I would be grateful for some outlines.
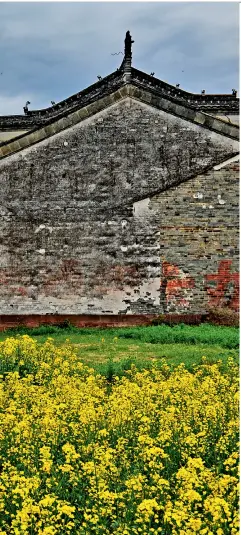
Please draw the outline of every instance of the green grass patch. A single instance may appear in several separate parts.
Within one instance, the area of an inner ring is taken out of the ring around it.
[[[39,343],[45,342],[50,336],[58,347],[73,344],[76,353],[84,364],[94,369],[96,373],[104,375],[110,380],[114,375],[123,376],[133,364],[139,369],[148,369],[154,366],[160,367],[164,359],[172,369],[182,363],[191,371],[202,362],[204,356],[210,365],[220,360],[224,368],[230,356],[238,363],[239,328],[233,327],[223,327],[204,324],[197,326],[190,326],[181,324],[173,326],[163,325],[143,327],[102,329],[98,328],[83,328],[79,329],[70,325],[56,326],[43,326],[32,329],[15,329],[0,333],[0,340],[4,340],[6,337],[27,334],[37,339]]]
[[[18,327],[20,328],[11,329],[0,334],[0,340],[8,336],[19,334],[28,334],[31,336],[45,337],[51,335],[57,340],[67,336],[77,339],[91,335],[95,339],[101,337],[107,338],[114,337],[121,339],[128,339],[155,344],[159,343],[168,344],[178,343],[193,344],[219,345],[229,349],[235,349],[239,347],[239,327],[234,327],[216,326],[204,323],[198,326],[193,326],[182,324],[171,326],[163,324],[155,326],[111,328],[77,328],[65,322],[60,326],[44,325],[34,328]]]

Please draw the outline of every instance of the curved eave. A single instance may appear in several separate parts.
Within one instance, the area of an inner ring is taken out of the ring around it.
[[[157,109],[161,110],[198,125],[203,128],[207,129],[234,140],[239,140],[239,127],[233,124],[232,125],[222,120],[202,112],[198,112],[192,108],[163,97],[152,91],[144,89],[132,84],[127,84],[115,91],[107,92],[105,96],[100,98],[95,99],[91,102],[67,113],[63,113],[61,117],[53,118],[48,121],[41,127],[36,128],[8,142],[5,142],[0,145],[0,159],[5,158],[13,154],[31,146],[64,130],[71,127],[87,118],[92,116],[125,98],[130,97]]]
[[[123,77],[121,69],[119,69],[92,85],[64,100],[50,107],[38,110],[31,110],[25,115],[0,116],[0,130],[10,130],[14,128],[27,127],[33,129],[34,126],[39,127],[45,124],[49,119],[62,117],[63,114],[66,114],[78,107],[82,107],[91,101],[96,100],[107,93],[114,90],[123,84]]]
[[[38,110],[30,110],[26,115],[0,116],[0,131],[6,131],[14,129],[19,129],[39,127],[43,126],[49,119],[62,117],[62,113],[66,114],[75,109],[87,105],[90,101],[100,98],[110,91],[114,91],[124,85],[123,76],[123,69],[122,65],[119,69],[83,90],[60,102],[50,107]],[[207,94],[203,95],[190,93],[147,74],[132,67],[131,70],[131,83],[142,88],[156,93],[165,98],[200,111],[204,111],[211,114],[224,113],[239,114],[239,99],[231,94]]]
[[[226,102],[238,103],[239,99],[235,95],[231,94],[199,94],[188,92],[182,89],[172,85],[146,73],[137,69],[132,67],[132,79],[141,81],[145,85],[165,92],[169,95],[178,98],[185,99],[186,102],[195,104],[199,102],[204,104],[208,102],[211,103],[213,100],[213,103],[221,101]]]

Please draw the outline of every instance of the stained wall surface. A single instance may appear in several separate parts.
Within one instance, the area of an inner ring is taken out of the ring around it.
[[[183,227],[202,228],[207,226],[204,210],[193,195],[206,191],[209,205],[214,202],[215,209],[207,208],[205,214],[212,214],[214,227],[228,226],[237,210],[233,195],[222,205],[216,198],[233,185],[233,169],[218,174],[220,184],[213,193],[212,175],[199,176],[204,170],[228,158],[238,149],[237,142],[134,100],[126,98],[102,112],[52,137],[1,161],[0,166],[1,199],[0,204],[1,222],[0,237],[0,309],[2,314],[148,314],[171,310],[177,305],[169,299],[168,280],[163,283],[163,273],[170,273],[170,269],[178,270],[178,277],[190,278],[191,292],[182,302],[176,298],[178,310],[203,311],[207,302],[207,294],[200,282],[206,275],[215,273],[219,268],[218,260],[232,261],[238,251],[234,237],[233,255],[224,247],[230,235],[218,239],[209,253],[210,244],[205,242],[204,248],[196,250],[191,254],[188,248],[192,249],[188,232],[182,234]],[[231,271],[236,267],[228,264]]]

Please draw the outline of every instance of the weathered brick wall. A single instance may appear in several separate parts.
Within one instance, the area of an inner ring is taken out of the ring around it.
[[[171,226],[167,222],[172,211],[165,200],[174,190],[149,202],[151,196],[198,174],[208,167],[220,162],[237,151],[237,142],[161,111],[156,110],[131,99],[125,99],[112,107],[38,144],[0,162],[1,205],[0,254],[0,309],[2,314],[111,314],[128,313],[134,314],[155,313],[171,307],[164,302],[162,289],[160,306],[160,254],[163,255],[163,244],[168,251],[173,244],[174,249],[167,261],[187,273],[192,273],[191,265],[178,255],[182,245],[176,241],[175,233],[169,234],[172,245],[163,239],[160,246],[160,225]],[[211,256],[202,265],[203,273],[214,273],[217,266]],[[228,204],[215,225],[225,225],[223,217],[230,219],[233,213]],[[200,289],[194,308],[204,310],[204,299]],[[178,225],[183,227],[187,206],[183,203]],[[189,221],[197,223],[199,207],[196,203]],[[190,187],[192,179],[175,192]],[[224,253],[220,242],[220,258],[226,258]],[[196,266],[193,273],[198,276],[200,267]]]
[[[154,197],[151,203],[152,210],[158,210],[162,215],[160,231],[161,277],[161,293],[160,297],[162,312],[197,313],[205,312],[209,306],[213,308],[220,307],[229,307],[237,312],[239,305],[239,236],[238,232],[239,224],[238,212],[239,202],[239,164],[231,163],[219,169],[211,171]]]

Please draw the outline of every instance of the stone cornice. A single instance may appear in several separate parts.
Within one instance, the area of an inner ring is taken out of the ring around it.
[[[128,83],[116,91],[107,93],[105,96],[97,99],[93,97],[93,101],[88,104],[57,117],[52,118],[46,121],[44,125],[36,128],[12,140],[4,142],[0,145],[0,159],[7,157],[26,148],[31,146],[64,130],[73,126],[125,98],[130,97],[147,105],[166,112],[224,136],[235,140],[239,140],[239,127],[216,118],[202,112],[198,112],[194,109],[174,102],[165,98],[154,92]]]

